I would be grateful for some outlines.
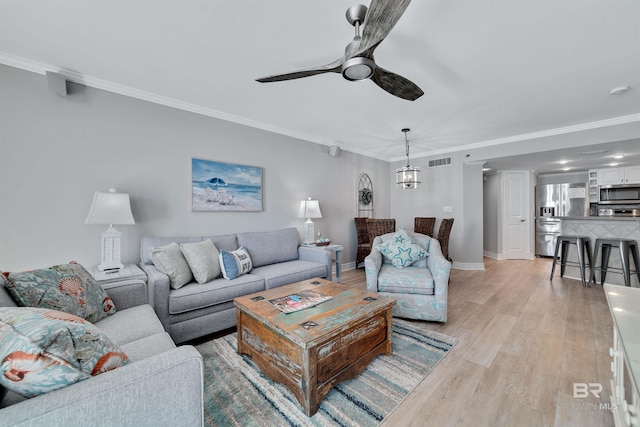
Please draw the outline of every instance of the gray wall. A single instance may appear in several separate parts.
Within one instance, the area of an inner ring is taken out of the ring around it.
[[[272,230],[285,227],[297,227],[302,237],[304,219],[297,219],[298,202],[309,196],[319,200],[324,218],[315,220],[316,230],[345,247],[344,263],[355,262],[356,234],[354,224],[357,180],[361,172],[367,172],[374,182],[376,217],[390,216],[390,163],[343,151],[336,157],[328,156],[328,147],[103,91],[68,83],[69,95],[61,98],[48,92],[44,76],[0,65],[0,269],[7,271],[36,268],[76,260],[86,266],[97,265],[100,259],[100,236],[107,226],[84,225],[94,191],[113,187],[130,195],[136,225],[118,227],[123,233],[123,262],[139,261],[139,240],[144,235],[161,236],[200,235]],[[263,212],[207,213],[191,211],[191,157],[263,167]]]
[[[484,181],[483,204],[484,244],[483,247],[485,255],[494,258],[500,258],[501,249],[500,238],[501,234],[499,224],[500,224],[501,190],[501,183],[500,174],[495,173],[486,176]]]
[[[414,216],[437,217],[435,232],[436,234],[442,218],[455,218],[454,224],[450,235],[449,254],[454,262],[454,268],[483,269],[483,241],[482,182],[482,163],[467,164],[463,153],[458,152],[440,156],[436,158],[451,157],[452,161],[450,165],[427,168],[429,158],[418,158],[409,162],[414,166],[419,166],[422,170],[422,184],[414,190],[397,189],[394,184],[391,190],[391,216],[396,218],[397,227],[404,227],[412,231]],[[406,160],[390,164],[390,175],[394,175],[397,168],[406,165]],[[444,212],[445,208],[451,207],[451,212]]]

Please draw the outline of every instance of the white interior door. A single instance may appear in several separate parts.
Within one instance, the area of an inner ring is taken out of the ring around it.
[[[529,195],[529,171],[509,171],[503,173],[503,222],[504,226],[503,233],[503,250],[505,259],[530,259],[530,234]]]

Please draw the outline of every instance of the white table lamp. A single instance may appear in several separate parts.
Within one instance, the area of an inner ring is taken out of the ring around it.
[[[308,200],[300,201],[300,208],[298,216],[300,218],[308,218],[304,225],[305,231],[305,239],[303,244],[310,245],[314,243],[315,239],[315,228],[314,224],[311,220],[311,218],[322,218],[318,200],[313,200],[309,197]]]
[[[102,233],[101,264],[97,267],[101,271],[105,271],[118,270],[124,267],[121,261],[121,232],[115,229],[114,225],[128,225],[135,224],[130,205],[129,193],[116,193],[114,188],[110,188],[108,193],[100,192],[95,192],[92,204],[88,215],[84,224],[108,224],[108,229]]]

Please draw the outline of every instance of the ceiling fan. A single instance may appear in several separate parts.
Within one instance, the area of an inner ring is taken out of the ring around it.
[[[407,8],[411,0],[372,0],[369,9],[365,6],[360,4],[352,6],[346,11],[346,17],[349,23],[355,27],[355,38],[346,46],[344,56],[330,64],[288,73],[259,78],[255,80],[263,83],[297,79],[324,73],[341,73],[345,79],[352,81],[370,79],[381,88],[394,96],[413,101],[425,94],[416,84],[405,78],[376,65],[373,54],[375,49],[388,35]],[[362,36],[360,36],[360,25],[364,26]]]

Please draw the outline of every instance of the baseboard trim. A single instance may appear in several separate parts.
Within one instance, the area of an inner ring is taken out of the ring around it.
[[[483,251],[483,256],[489,258],[497,260],[504,260],[505,258],[503,254],[500,254],[488,251]]]
[[[463,270],[485,270],[484,263],[466,263],[456,262],[454,261],[452,265],[453,270],[454,269]]]

